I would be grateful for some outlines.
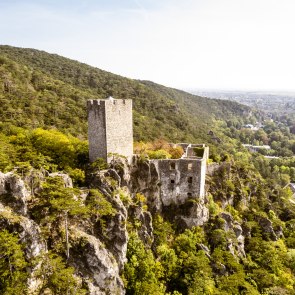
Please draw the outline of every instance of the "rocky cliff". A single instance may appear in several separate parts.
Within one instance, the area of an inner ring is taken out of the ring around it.
[[[23,176],[15,172],[0,173],[0,228],[17,234],[21,243],[25,245],[24,254],[27,261],[35,260],[40,261],[28,267],[27,285],[29,294],[45,294],[49,287],[44,286],[44,279],[40,274],[46,253],[57,253],[66,263],[67,268],[73,268],[76,285],[85,290],[86,294],[126,294],[123,272],[127,259],[128,233],[131,227],[135,231],[145,247],[156,250],[158,241],[155,241],[154,219],[158,216],[173,225],[176,232],[181,233],[196,226],[202,226],[208,234],[209,245],[197,241],[195,245],[196,251],[203,251],[216,275],[229,275],[230,271],[225,265],[216,262],[212,256],[221,241],[235,260],[245,259],[245,239],[251,238],[251,229],[243,220],[238,220],[229,212],[212,212],[212,201],[208,193],[202,198],[186,200],[180,204],[163,201],[160,192],[161,183],[158,169],[154,162],[135,158],[132,166],[122,161],[114,161],[107,170],[89,171],[87,188],[74,189],[71,178],[67,174],[59,173],[47,173],[43,171],[32,171]],[[269,219],[258,215],[255,219],[270,239],[276,242],[282,235],[282,228],[274,227]],[[213,169],[208,176],[211,180],[210,192],[219,186],[213,183],[224,171],[229,171],[229,163]],[[233,195],[229,193],[220,203],[222,208],[234,204]],[[59,201],[61,197],[72,196],[67,202],[72,202],[70,207]],[[60,179],[61,186],[57,186],[53,179]],[[241,197],[241,203],[247,204],[247,198]],[[157,239],[159,239],[159,229],[157,229]]]
[[[76,272],[76,276],[80,277],[89,290],[89,294],[124,294],[124,288],[122,280],[120,277],[126,257],[127,243],[128,234],[126,228],[127,211],[120,199],[118,195],[111,195],[108,187],[103,185],[99,188],[104,192],[104,196],[108,198],[117,212],[105,223],[105,231],[103,235],[100,234],[100,226],[95,221],[85,222],[69,221],[70,256],[67,264],[74,267]],[[43,225],[39,225],[33,214],[33,210],[29,210],[38,199],[38,194],[33,195],[29,188],[29,183],[24,181],[20,176],[12,172],[6,174],[0,173],[0,229],[6,229],[12,233],[18,233],[21,242],[26,246],[24,251],[26,260],[36,259],[40,257],[53,246],[49,242],[44,240]],[[38,266],[30,270],[30,275],[28,279],[29,294],[39,294],[42,287],[42,282],[35,275],[38,270]],[[48,176],[62,178],[65,187],[72,187],[72,181],[67,175],[59,173],[55,173]],[[89,190],[83,188],[83,193],[86,199]],[[34,191],[43,189],[40,187]]]
[[[165,201],[161,199],[159,174],[154,163],[150,161],[141,161],[135,159],[134,164],[130,166],[121,161],[113,163],[111,169],[93,172],[89,176],[89,188],[84,188],[75,192],[77,198],[82,198],[83,207],[87,202],[90,190],[95,189],[103,196],[104,201],[109,203],[113,210],[110,215],[90,217],[86,219],[76,220],[74,216],[68,219],[69,257],[67,261],[68,266],[74,267],[76,276],[80,277],[89,290],[89,294],[124,294],[124,285],[121,278],[122,271],[126,260],[128,233],[126,226],[129,219],[140,221],[141,225],[138,229],[139,236],[145,244],[151,246],[153,242],[153,226],[152,219],[154,214],[160,214],[171,221],[176,223],[181,228],[189,228],[193,226],[204,224],[208,219],[208,210],[205,204],[205,199],[187,201],[180,206],[173,204],[166,205]],[[25,255],[27,260],[40,257],[45,252],[55,247],[57,236],[65,234],[61,231],[62,223],[58,225],[58,229],[54,230],[55,224],[51,224],[52,233],[44,239],[44,219],[36,218],[35,206],[44,195],[42,195],[42,183],[46,183],[48,178],[61,178],[64,188],[71,189],[73,185],[69,176],[62,173],[54,173],[48,174],[35,171],[24,177],[14,172],[0,173],[0,223],[1,229],[6,229],[10,232],[18,232],[20,239],[26,244]],[[38,266],[30,270],[30,275],[28,279],[30,294],[39,294],[42,283],[35,275],[38,270]],[[137,200],[139,195],[144,196],[144,200]],[[147,208],[143,209],[143,202]],[[32,186],[34,179],[36,183]]]

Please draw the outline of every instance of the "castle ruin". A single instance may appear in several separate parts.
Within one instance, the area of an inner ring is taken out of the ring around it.
[[[131,159],[133,152],[133,130],[132,107],[132,99],[115,99],[111,97],[109,99],[101,100],[87,100],[88,118],[88,128],[89,150],[89,158],[91,163],[98,158],[104,158],[107,162],[110,158],[110,154],[119,154]]]
[[[102,158],[108,161],[110,160],[109,154],[114,153],[125,156],[131,163],[133,154],[132,100],[128,99],[118,99],[111,98],[104,100],[90,100],[87,102],[88,116],[89,156],[91,163],[98,158]],[[189,199],[203,198],[205,194],[205,179],[209,148],[202,144],[189,144],[183,143],[179,145],[183,148],[184,152],[183,156],[179,159],[157,159],[149,160],[156,168],[159,179],[159,194],[164,206],[168,206],[171,204],[182,204]]]
[[[209,148],[202,144],[177,144],[182,146],[185,152],[180,159],[171,159],[151,160],[154,164],[158,172],[160,180],[160,193],[162,202],[164,206],[168,206],[173,203],[179,205],[184,203],[188,199],[204,198],[205,194],[205,180],[207,163],[209,152]]]

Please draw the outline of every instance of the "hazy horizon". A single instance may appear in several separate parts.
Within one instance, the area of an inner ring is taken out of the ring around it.
[[[292,36],[295,20],[293,15],[295,4],[294,0],[223,0],[185,0],[181,2],[174,0],[157,1],[153,0],[129,0],[125,1],[111,0],[58,1],[54,0],[0,0],[1,43],[13,46],[39,49],[77,60],[110,72],[134,79],[148,80],[170,87],[182,89],[209,89],[231,91],[250,91],[295,92],[293,69],[295,68],[295,42]]]
[[[278,94],[295,95],[295,90],[292,91],[292,90],[287,91],[282,89],[231,89],[227,89],[201,88],[185,88],[187,89],[182,89],[187,91],[208,92],[214,92],[219,93],[217,92],[223,93],[221,92],[242,93],[259,93],[274,94]]]

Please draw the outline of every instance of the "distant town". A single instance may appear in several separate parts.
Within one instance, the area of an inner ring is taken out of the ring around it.
[[[271,91],[267,92],[259,91],[228,91],[202,90],[190,89],[189,91],[190,93],[210,98],[225,99],[234,101],[250,106],[268,113],[278,115],[291,114],[295,112],[295,92],[275,92]]]

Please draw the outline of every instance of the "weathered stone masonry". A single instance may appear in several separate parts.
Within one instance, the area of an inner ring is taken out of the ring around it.
[[[91,163],[98,158],[102,158],[108,161],[108,153],[116,153],[127,157],[131,161],[133,153],[132,101],[129,99],[124,100],[110,98],[106,100],[89,100],[87,104],[88,112],[89,155]],[[180,205],[185,203],[189,199],[204,199],[205,191],[205,179],[209,148],[204,145],[199,145],[183,143],[179,144],[184,150],[184,154],[181,159],[175,159],[149,160],[153,164],[158,173],[159,181],[158,192],[163,206],[168,206],[172,204]]]
[[[208,148],[203,145],[179,144],[184,147],[185,153],[181,159],[176,159],[152,160],[159,174],[160,182],[160,194],[163,205],[166,206],[173,204],[181,205],[188,199],[194,199],[203,198],[205,194],[205,179],[208,154]],[[202,155],[196,156],[192,150],[196,147],[202,151]]]
[[[131,158],[133,153],[133,140],[132,99],[115,99],[111,98],[104,100],[90,100],[87,102],[88,116],[88,127],[89,149],[89,157],[91,162],[95,161],[98,158],[108,159],[108,153],[116,153]]]

